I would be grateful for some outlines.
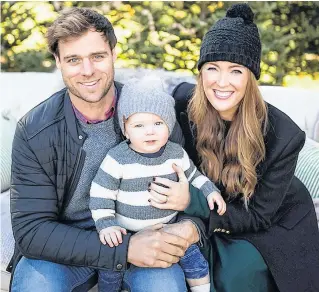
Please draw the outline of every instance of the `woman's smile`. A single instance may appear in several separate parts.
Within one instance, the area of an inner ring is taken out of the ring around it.
[[[214,89],[213,90],[215,94],[215,97],[219,99],[223,99],[223,100],[227,99],[231,97],[234,91],[221,91]]]

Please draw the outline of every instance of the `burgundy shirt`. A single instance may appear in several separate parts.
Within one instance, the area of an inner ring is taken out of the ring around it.
[[[116,93],[113,99],[111,106],[109,110],[105,112],[105,118],[102,120],[91,120],[89,119],[83,114],[72,104],[73,109],[77,118],[83,122],[89,124],[96,124],[109,119],[113,117],[115,112],[115,108],[117,99],[117,90]]]

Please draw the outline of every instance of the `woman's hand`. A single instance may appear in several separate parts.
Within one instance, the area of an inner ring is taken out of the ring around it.
[[[181,167],[180,167],[175,164],[171,165],[178,176],[179,182],[175,182],[165,178],[156,177],[154,181],[150,185],[149,189],[150,197],[150,204],[155,207],[161,209],[167,209],[179,211],[184,211],[188,207],[190,200],[189,183]],[[156,185],[158,183],[164,186]]]

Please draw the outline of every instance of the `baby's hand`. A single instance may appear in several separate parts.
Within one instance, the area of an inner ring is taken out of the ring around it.
[[[118,246],[121,242],[122,244],[122,234],[126,235],[127,233],[126,229],[119,226],[112,226],[103,229],[99,232],[99,236],[100,240],[104,245],[108,244],[111,247]]]
[[[214,208],[214,204],[215,202],[218,206],[217,214],[222,215],[226,212],[226,204],[220,193],[215,191],[216,192],[213,192],[207,196],[207,199],[210,210],[213,210]]]

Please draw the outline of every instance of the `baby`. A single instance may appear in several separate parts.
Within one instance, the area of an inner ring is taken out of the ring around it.
[[[226,205],[217,187],[206,177],[200,173],[181,146],[168,140],[176,122],[174,103],[174,99],[165,92],[159,80],[149,79],[140,80],[132,80],[123,87],[117,108],[118,118],[122,132],[127,139],[109,151],[102,163],[91,186],[90,195],[90,207],[101,242],[112,247],[122,243],[122,234],[126,234],[127,230],[135,232],[158,223],[172,223],[176,217],[177,212],[173,210],[160,210],[150,205],[149,185],[153,181],[153,177],[162,177],[175,181],[179,180],[171,164],[180,166],[191,184],[201,190],[206,197],[211,210],[217,203],[219,216],[225,213]],[[192,245],[181,259],[180,264],[185,274],[186,279],[192,291],[210,291],[210,285],[208,264],[199,250],[198,245]]]

